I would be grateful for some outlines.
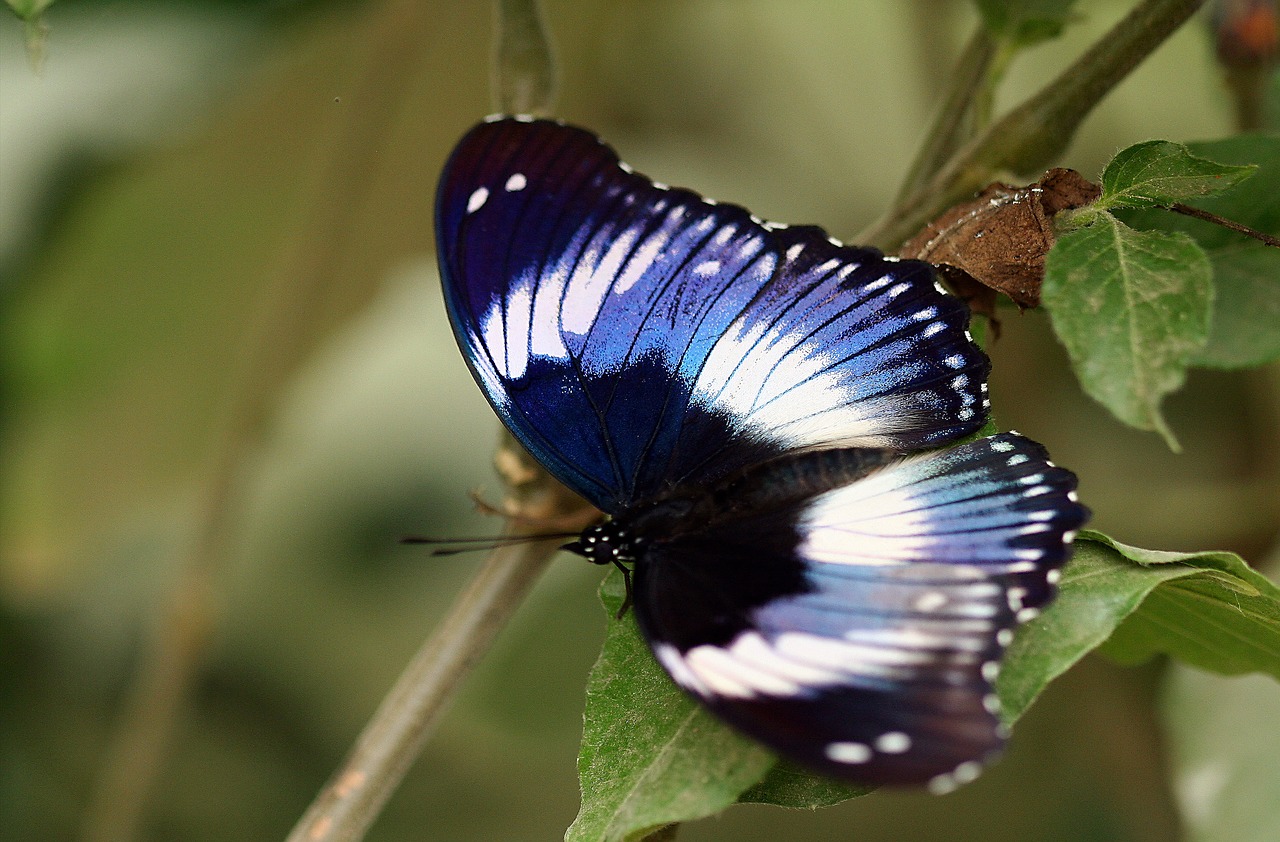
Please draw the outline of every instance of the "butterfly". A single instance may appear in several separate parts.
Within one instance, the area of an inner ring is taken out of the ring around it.
[[[609,516],[566,547],[591,561],[632,570],[634,616],[655,657],[677,685],[731,725],[785,757],[820,773],[862,783],[919,784],[943,792],[974,777],[1007,738],[992,685],[1015,627],[1047,604],[1087,511],[1077,502],[1075,476],[1050,462],[1040,444],[1010,432],[942,448],[979,430],[987,420],[989,360],[969,335],[967,307],[941,288],[930,265],[841,244],[816,227],[767,223],[742,208],[661,184],[635,172],[593,133],[558,122],[518,116],[490,118],[465,134],[446,164],[437,194],[436,231],[445,302],[459,346],[478,383],[506,427],[551,474]]]

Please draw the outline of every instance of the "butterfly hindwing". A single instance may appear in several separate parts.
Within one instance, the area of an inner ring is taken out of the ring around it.
[[[636,616],[657,657],[676,682],[729,722],[800,764],[831,775],[869,783],[925,783],[940,791],[970,779],[1004,742],[993,684],[1014,626],[1032,618],[1050,598],[1073,536],[1088,514],[1074,499],[1075,476],[1049,463],[1039,445],[1014,433],[899,460],[853,481],[773,509],[766,507],[667,538],[655,535],[637,572]]]
[[[738,206],[711,203],[692,192],[658,185],[621,164],[613,151],[587,131],[548,121],[508,118],[480,124],[460,142],[444,171],[437,202],[437,230],[446,303],[464,355],[493,406],[512,432],[554,475],[606,512],[616,512],[674,486],[710,483],[786,451],[851,446],[913,449],[937,444],[976,430],[985,420],[987,360],[967,335],[964,304],[938,290],[928,264],[886,258],[874,250],[841,246],[814,227],[787,228],[762,222]]]

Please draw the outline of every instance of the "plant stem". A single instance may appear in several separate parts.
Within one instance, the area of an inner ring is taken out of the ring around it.
[[[505,625],[557,550],[560,541],[546,541],[495,550],[435,632],[414,657],[361,734],[347,758],[288,836],[288,842],[350,842],[361,839],[407,772],[465,676],[488,649],[501,628]]]
[[[974,108],[976,101],[986,86],[985,82],[997,45],[986,26],[980,22],[957,62],[951,77],[951,83],[940,104],[925,139],[909,169],[895,202],[905,200],[916,190],[931,179],[978,127],[974,120]]]
[[[536,0],[495,0],[496,31],[492,86],[498,110],[502,113],[548,115],[554,103],[556,71],[547,33],[543,25]]]
[[[383,135],[397,112],[396,104],[414,77],[403,69],[414,64],[413,53],[421,47],[427,16],[414,0],[394,0],[381,6],[369,26],[354,64],[367,70],[346,99],[350,105],[333,111],[334,119],[323,142],[320,172],[305,192],[310,213],[292,231],[267,279],[264,313],[251,336],[204,493],[192,545],[179,564],[177,579],[147,636],[139,666],[125,694],[120,721],[109,743],[81,829],[86,842],[119,842],[137,837],[150,793],[159,777],[217,618],[217,581],[228,558],[246,471],[283,385],[316,341],[338,255],[345,246],[350,217],[365,192]]]
[[[1077,129],[1099,101],[1178,28],[1203,4],[1204,0],[1144,0],[1052,82],[961,148],[934,177],[892,208],[877,223],[860,234],[857,241],[891,251],[949,207],[979,191],[1005,168],[1022,175],[1050,166],[1070,142]]]
[[[558,538],[496,548],[437,629],[413,658],[362,732],[347,757],[293,829],[286,842],[354,842],[360,840],[402,780],[467,675],[494,642],[563,541]],[[599,513],[551,478],[506,432],[494,462],[512,493],[505,506],[510,514],[507,535],[569,531],[577,532],[599,517]]]

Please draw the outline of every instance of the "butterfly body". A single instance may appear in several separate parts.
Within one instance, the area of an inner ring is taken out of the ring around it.
[[[988,359],[969,337],[965,306],[939,289],[929,266],[838,243],[813,226],[786,228],[637,175],[591,133],[557,123],[509,117],[477,126],[462,140],[445,169],[436,210],[440,259],[451,324],[477,381],[508,428],[550,472],[611,517],[569,546],[595,563],[632,566],[635,616],[656,657],[678,685],[730,723],[794,760],[825,773],[869,783],[930,783],[939,790],[964,782],[1004,740],[992,683],[1013,629],[1046,603],[1085,511],[1075,500],[1073,475],[1053,465],[1037,444],[1012,433],[934,450],[976,431],[986,421]]]

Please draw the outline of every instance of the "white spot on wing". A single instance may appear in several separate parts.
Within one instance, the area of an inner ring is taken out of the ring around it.
[[[519,379],[524,376],[528,366],[530,331],[533,304],[530,285],[527,281],[518,286],[508,297],[507,308],[506,342],[507,376],[512,379]]]
[[[478,187],[470,196],[467,203],[467,213],[473,213],[480,209],[485,203],[489,196],[489,190],[484,187]]]
[[[567,282],[562,309],[563,330],[572,334],[585,335],[590,329],[598,316],[606,293],[615,281],[640,232],[635,228],[629,228],[609,241],[607,249],[601,257],[600,250],[605,244],[593,241],[577,260],[575,271]]]
[[[968,761],[956,767],[952,774],[955,780],[959,784],[965,784],[973,781],[981,774],[982,768],[981,764],[975,761]]]
[[[676,683],[682,687],[705,697],[711,695],[710,690],[692,670],[687,666],[683,657],[676,647],[668,643],[657,643],[653,649],[656,658]]]
[[[524,189],[527,185],[527,178],[521,173],[515,173],[509,177],[505,185],[505,189],[509,192],[517,192]]]
[[[730,698],[753,698],[763,686],[779,691],[779,695],[793,695],[797,687],[778,678],[747,667],[734,659],[726,650],[716,646],[702,645],[685,652],[684,661],[689,669],[713,694]]]
[[[864,744],[856,742],[834,742],[827,745],[825,749],[826,756],[831,760],[838,763],[857,764],[865,763],[872,758],[872,750]]]
[[[888,754],[899,754],[907,752],[911,746],[911,739],[906,733],[894,731],[886,733],[877,738],[874,743],[876,750]]]

